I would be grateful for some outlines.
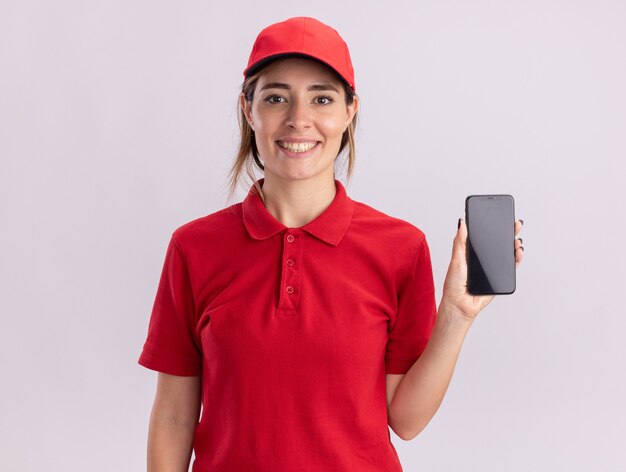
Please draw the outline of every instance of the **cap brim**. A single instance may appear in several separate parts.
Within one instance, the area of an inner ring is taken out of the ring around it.
[[[271,63],[278,59],[291,58],[293,57],[298,58],[303,58],[315,61],[327,67],[335,73],[340,80],[348,85],[350,85],[339,72],[327,63],[315,57],[301,53],[280,53],[265,58],[255,63],[244,71],[244,75],[246,78],[256,73]]]

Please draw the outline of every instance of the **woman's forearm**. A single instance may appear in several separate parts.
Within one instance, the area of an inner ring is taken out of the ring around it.
[[[174,416],[154,410],[151,416],[148,438],[147,461],[147,472],[188,472],[192,450],[193,436],[196,423],[192,421],[182,422]]]
[[[155,399],[150,417],[147,457],[147,472],[184,472],[188,471],[193,446],[194,432],[198,422],[200,412],[201,376],[181,376],[171,375],[159,372]]]
[[[389,409],[389,423],[394,431],[404,440],[410,440],[419,434],[427,425],[438,409],[444,397],[448,387],[465,337],[471,325],[473,320],[461,314],[442,303],[439,307],[437,318],[429,341],[424,351],[420,357],[404,376],[397,388]]]

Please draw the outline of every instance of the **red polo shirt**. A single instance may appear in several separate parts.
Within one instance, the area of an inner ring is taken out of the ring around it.
[[[244,201],[176,228],[170,240],[145,343],[138,363],[153,370],[180,376],[202,376],[202,412],[194,437],[194,472],[370,472],[390,472],[403,470],[390,439],[387,415],[385,373],[405,374],[423,352],[437,316],[429,250],[423,233],[413,225],[350,199],[341,183],[335,179],[337,193],[330,206],[318,217],[300,228],[287,228],[268,212],[253,186]]]

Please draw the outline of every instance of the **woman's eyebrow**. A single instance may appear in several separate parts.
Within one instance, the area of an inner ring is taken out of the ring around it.
[[[339,91],[334,85],[330,84],[313,84],[306,89],[309,91],[326,91],[330,90],[339,93]],[[292,88],[289,84],[277,82],[271,82],[264,85],[260,90],[262,91],[268,89],[282,89],[289,90]]]
[[[308,90],[317,91],[326,91],[330,90],[339,93],[339,91],[334,85],[330,84],[318,84],[308,87]]]
[[[291,88],[288,84],[277,82],[272,82],[265,84],[260,90],[262,91],[268,89],[287,89],[287,90]]]

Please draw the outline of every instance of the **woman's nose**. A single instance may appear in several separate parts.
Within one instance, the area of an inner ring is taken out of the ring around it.
[[[286,123],[286,125],[294,129],[308,129],[311,125],[311,117],[310,113],[311,111],[307,105],[304,101],[293,100],[290,107],[288,109],[288,113]]]

